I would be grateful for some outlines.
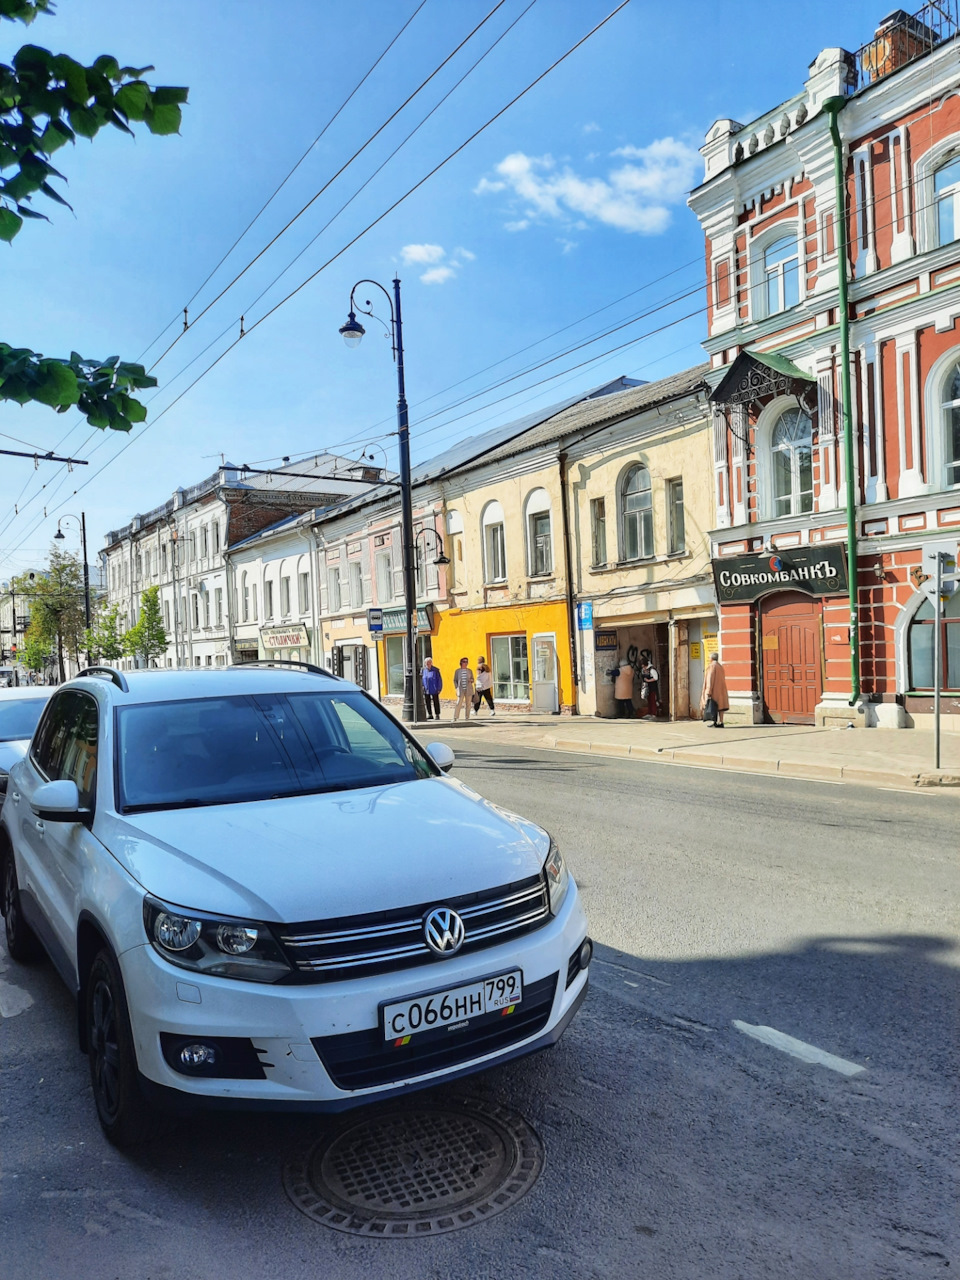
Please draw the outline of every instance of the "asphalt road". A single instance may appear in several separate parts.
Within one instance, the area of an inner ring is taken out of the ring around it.
[[[425,1241],[372,1241],[335,1233],[297,1213],[284,1195],[279,1170],[286,1159],[323,1131],[320,1118],[211,1117],[176,1128],[132,1157],[119,1155],[102,1140],[89,1096],[85,1060],[73,1048],[74,1009],[49,965],[26,969],[0,957],[2,1108],[0,1119],[0,1280],[195,1280],[224,1277],[447,1280],[513,1277],[776,1280],[901,1280],[942,1274],[960,1265],[957,1063],[960,1044],[960,797],[947,793],[898,793],[494,746],[468,751],[458,740],[456,774],[485,796],[543,823],[556,835],[583,890],[597,947],[588,1002],[556,1050],[471,1079],[447,1092],[488,1098],[519,1111],[544,1139],[547,1166],[535,1187],[510,1212],[476,1227]],[[768,1027],[806,1045],[807,1062],[738,1028]]]

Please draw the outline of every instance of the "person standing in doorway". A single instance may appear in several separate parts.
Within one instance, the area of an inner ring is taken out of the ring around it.
[[[432,657],[427,656],[425,660],[422,672],[422,682],[425,702],[426,716],[427,720],[440,719],[440,701],[439,697],[443,685],[442,676],[438,668],[434,666]]]
[[[717,653],[712,652],[705,672],[700,704],[704,720],[711,723],[716,728],[724,727],[724,713],[730,707],[725,674]]]
[[[487,663],[485,657],[481,655],[478,660],[478,666],[476,680],[476,692],[474,700],[474,710],[477,715],[482,701],[486,701],[490,709],[491,717],[496,715],[492,691],[493,678],[491,669]]]
[[[462,708],[465,714],[465,719],[469,720],[470,712],[475,686],[474,675],[468,664],[470,659],[463,657],[460,661],[458,669],[454,677],[454,685],[458,696],[454,714],[454,721],[458,720]]]
[[[619,665],[616,676],[614,694],[621,718],[635,718],[635,710],[633,701],[635,672],[632,664],[625,659],[621,659]]]
[[[647,658],[642,664],[641,675],[647,708],[647,712],[643,719],[655,719],[660,715],[659,702],[659,673],[652,663],[651,659]]]

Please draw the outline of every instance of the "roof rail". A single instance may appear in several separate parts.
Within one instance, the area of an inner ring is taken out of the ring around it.
[[[335,680],[342,680],[343,678],[313,664],[297,660],[259,658],[234,664],[230,669],[234,671],[249,667],[273,666],[280,667],[292,667],[308,671],[315,674],[320,674]]]
[[[108,678],[124,692],[129,692],[129,685],[123,674],[119,670],[103,665],[95,665],[84,668],[77,673],[77,678],[84,676],[102,676]]]

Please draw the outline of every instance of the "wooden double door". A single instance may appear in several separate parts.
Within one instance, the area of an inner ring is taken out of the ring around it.
[[[778,723],[813,724],[815,708],[821,698],[823,685],[822,675],[821,606],[819,601],[799,592],[784,592],[767,597],[760,603],[760,628],[764,707],[767,718]]]

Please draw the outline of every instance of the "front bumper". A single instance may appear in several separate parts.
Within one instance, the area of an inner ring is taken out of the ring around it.
[[[587,934],[586,919],[574,884],[556,918],[527,936],[478,952],[399,971],[336,983],[278,986],[212,978],[170,965],[147,943],[120,956],[140,1074],[147,1094],[166,1105],[334,1111],[454,1079],[555,1044],[586,995],[587,971],[579,971],[568,984],[568,962]],[[387,1052],[378,1034],[380,1003],[407,999],[442,986],[455,987],[515,967],[522,969],[525,990],[553,991],[543,1005],[543,1016],[518,1027],[520,1038],[471,1041],[470,1027],[463,1030],[462,1053],[456,1051],[458,1031],[449,1032],[449,1046],[435,1070],[436,1054],[421,1063],[398,1052],[396,1073],[390,1071]],[[250,1038],[264,1072],[262,1080],[185,1076],[167,1062],[161,1048],[161,1032],[169,1036]],[[354,1058],[365,1041],[376,1051],[379,1068],[367,1076],[380,1082],[355,1088],[338,1085],[324,1061],[333,1062],[335,1046],[349,1045]]]

